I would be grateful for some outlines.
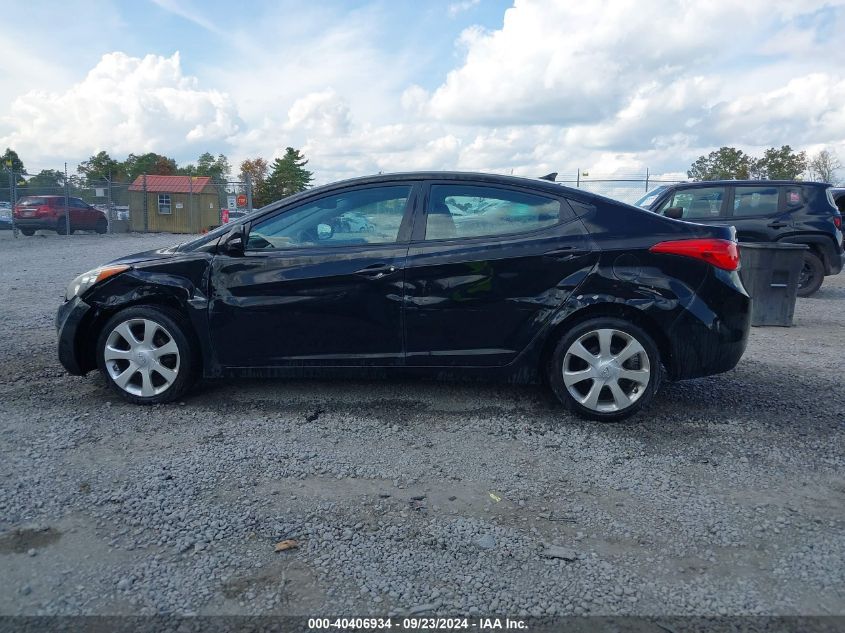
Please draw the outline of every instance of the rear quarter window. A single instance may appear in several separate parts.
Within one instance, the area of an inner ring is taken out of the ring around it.
[[[17,204],[21,206],[41,206],[50,204],[50,199],[42,197],[25,197],[20,199]]]

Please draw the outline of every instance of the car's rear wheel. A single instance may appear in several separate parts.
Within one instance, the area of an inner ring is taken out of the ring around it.
[[[97,344],[97,358],[100,369],[110,387],[127,401],[139,404],[155,404],[172,401],[182,395],[192,385],[196,368],[196,348],[187,325],[178,313],[154,307],[140,306],[121,311],[108,321],[102,331]]]
[[[65,219],[63,217],[57,221],[56,230],[57,234],[62,235],[66,235],[68,231],[68,226]],[[71,228],[69,233],[73,233],[73,229]]]
[[[652,339],[643,329],[625,320],[616,318],[592,318],[576,325],[561,338],[550,358],[547,370],[550,386],[559,400],[570,410],[582,417],[603,421],[615,421],[629,417],[648,404],[658,389],[662,372],[658,348]]]
[[[108,225],[106,220],[104,218],[98,219],[95,225],[95,229],[96,233],[101,234],[105,234],[107,231]]]
[[[33,229],[20,229],[22,234],[25,236],[33,236],[35,232]]]
[[[818,291],[822,284],[824,279],[824,265],[820,258],[814,252],[808,251],[804,253],[803,267],[800,274],[797,295],[800,297],[807,297]]]

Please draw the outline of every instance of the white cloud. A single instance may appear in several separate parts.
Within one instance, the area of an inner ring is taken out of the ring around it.
[[[451,3],[447,8],[447,12],[450,17],[454,17],[475,7],[480,4],[480,0],[462,0],[460,1]]]
[[[158,5],[161,9],[187,20],[201,27],[206,30],[216,34],[223,35],[224,31],[218,27],[204,15],[209,11],[196,8],[191,3],[184,0],[151,0],[154,4]]]
[[[323,135],[333,135],[344,134],[348,132],[351,124],[349,106],[346,100],[341,97],[331,88],[323,91],[310,93],[295,101],[288,112],[287,129],[296,129],[316,130]]]
[[[0,117],[0,141],[40,160],[84,158],[99,147],[118,155],[152,149],[187,159],[204,150],[226,152],[234,164],[248,156],[276,157],[288,145],[303,149],[319,182],[380,171],[416,169],[461,169],[535,175],[556,171],[573,175],[579,167],[594,175],[681,172],[699,155],[726,144],[755,153],[781,143],[800,148],[830,147],[845,157],[845,90],[840,79],[845,56],[839,35],[845,27],[845,0],[757,0],[665,3],[657,0],[597,0],[579,3],[550,0],[516,0],[496,30],[474,26],[463,30],[452,51],[425,48],[421,33],[399,38],[383,4],[356,7],[340,15],[318,4],[294,13],[271,4],[248,27],[227,26],[225,62],[191,58],[192,69],[202,80],[184,75],[177,56],[135,58],[119,53],[107,54],[82,81],[55,94],[30,91],[14,100],[8,117]],[[160,6],[211,31],[217,28],[186,0],[156,0]],[[473,7],[471,2],[452,2],[456,14]]]
[[[200,88],[197,78],[183,75],[178,52],[168,58],[154,55],[136,58],[120,53],[111,53],[104,56],[82,81],[59,93],[33,90],[15,99],[3,123],[13,131],[0,137],[0,145],[14,147],[22,156],[35,155],[42,159],[85,156],[104,148],[118,155],[133,152],[156,151],[170,155],[177,154],[189,147],[203,148],[225,140],[237,133],[241,124],[234,104],[228,95],[217,90]]]

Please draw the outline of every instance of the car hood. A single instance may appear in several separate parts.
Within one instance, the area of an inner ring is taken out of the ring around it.
[[[170,258],[177,254],[178,245],[154,250],[145,251],[129,255],[113,260],[108,264],[133,264]]]

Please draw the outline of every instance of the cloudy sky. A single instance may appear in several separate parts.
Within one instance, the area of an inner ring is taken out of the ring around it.
[[[304,149],[319,184],[346,176],[412,169],[459,169],[537,175],[551,171],[573,173],[578,167],[593,174],[682,173],[696,157],[724,144],[756,152],[786,143],[813,153],[827,146],[845,160],[845,0],[516,0],[334,1],[219,0],[55,1],[29,0],[6,9],[0,27],[0,145],[17,150],[30,171],[75,164],[102,149],[121,159],[131,152],[155,151],[189,162],[204,151],[223,152],[235,163],[246,157],[279,155],[289,145]]]

